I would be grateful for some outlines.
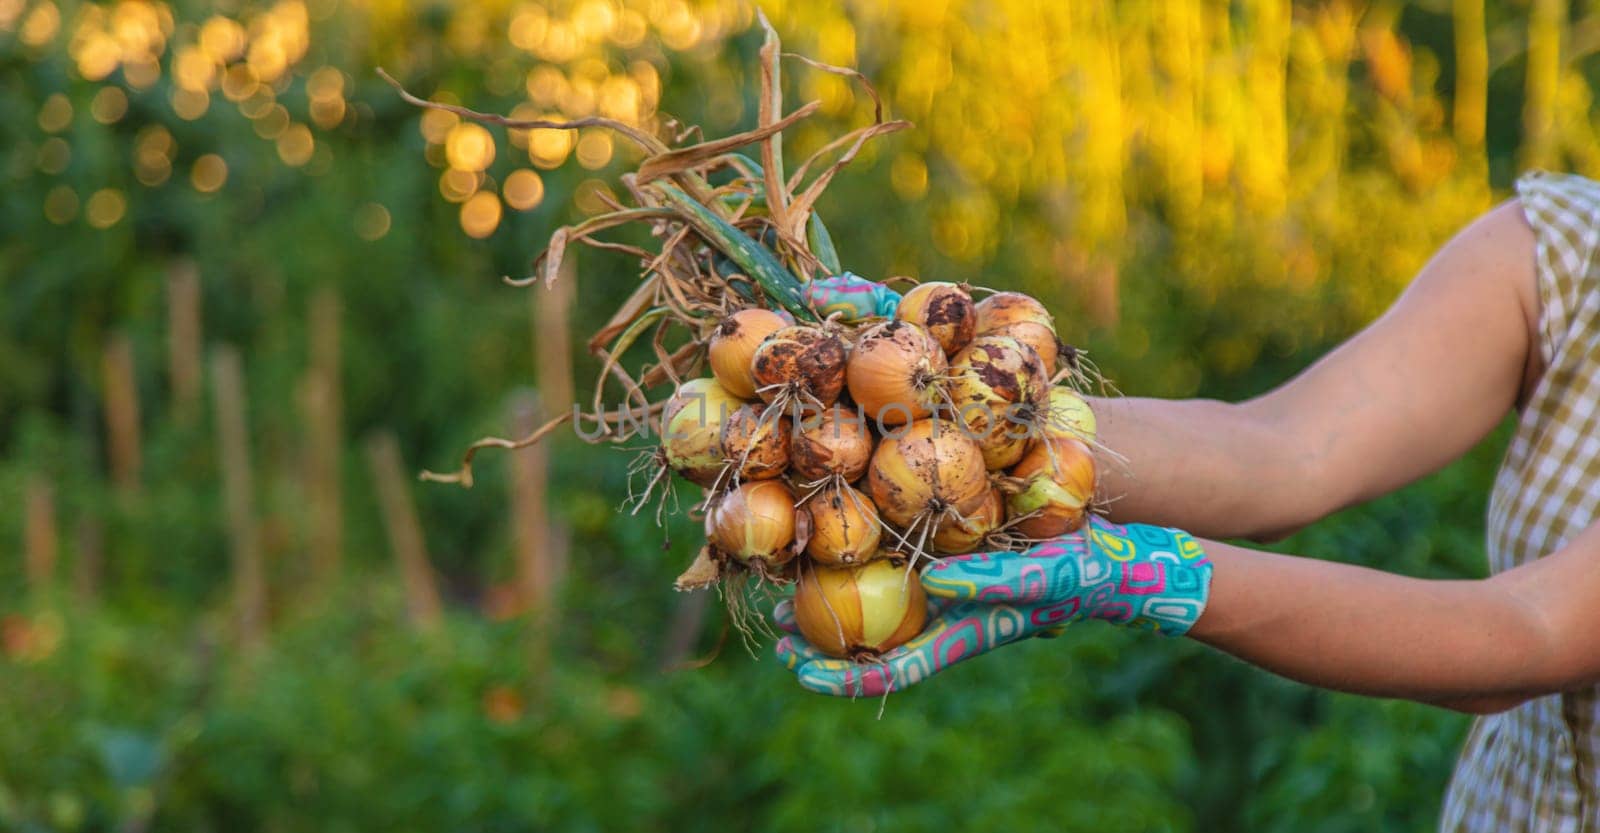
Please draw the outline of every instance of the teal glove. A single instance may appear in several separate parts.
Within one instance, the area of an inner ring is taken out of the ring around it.
[[[849,272],[838,275],[814,280],[804,284],[803,299],[822,319],[837,312],[845,322],[852,322],[873,317],[893,317],[902,296],[886,285],[868,280]]]
[[[872,664],[828,657],[806,643],[794,626],[791,602],[783,601],[773,613],[778,626],[789,633],[776,644],[777,655],[804,687],[815,692],[843,696],[872,696],[907,688],[952,665],[1011,642],[1039,635],[1055,635],[1062,626],[1088,617],[1174,636],[1185,634],[1203,612],[1209,592],[1212,567],[1195,538],[1179,530],[1138,524],[1122,526],[1093,516],[1084,530],[1042,543],[1025,552],[998,552],[946,557],[924,570],[921,581],[930,598],[930,620],[924,632]]]

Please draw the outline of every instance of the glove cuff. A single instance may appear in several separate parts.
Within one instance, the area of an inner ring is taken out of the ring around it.
[[[1183,636],[1203,614],[1209,596],[1213,566],[1192,536],[1179,530],[1131,524],[1117,543],[1122,545],[1100,554],[1110,562],[1109,580],[1094,588],[1088,588],[1086,611],[1089,616],[1133,628],[1149,630],[1168,636]]]

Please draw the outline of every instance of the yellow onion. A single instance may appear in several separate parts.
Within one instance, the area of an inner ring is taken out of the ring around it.
[[[945,354],[935,339],[918,324],[895,320],[876,325],[862,334],[856,344],[847,366],[847,378],[851,397],[862,409],[866,416],[880,426],[898,425],[930,415],[937,404],[943,400],[942,386],[947,365]]]
[[[716,482],[725,464],[721,433],[723,423],[746,404],[729,393],[712,378],[698,378],[684,382],[669,400],[663,412],[663,428],[662,446],[669,467],[691,481],[704,487],[710,487]]]
[[[965,554],[985,549],[985,539],[993,532],[1001,527],[1005,519],[1005,499],[999,490],[991,488],[983,501],[976,510],[966,515],[948,519],[932,538],[932,545],[935,551],[948,554]]]
[[[1026,451],[1039,410],[1047,401],[1049,386],[1048,379],[1037,355],[1032,348],[1007,335],[979,335],[952,360],[948,389],[958,418],[969,430],[981,449],[988,470],[998,470],[1015,464]]]
[[[1032,347],[1039,356],[1047,377],[1053,376],[1061,346],[1052,317],[1042,304],[1030,296],[1015,292],[1000,292],[975,304],[977,319],[976,330],[978,335],[1008,335]]]
[[[802,572],[794,598],[795,619],[802,636],[813,646],[830,656],[857,659],[870,659],[901,645],[920,633],[926,624],[927,599],[919,581],[906,579],[905,570],[884,559],[858,566],[832,567],[810,564]]]
[[[836,406],[802,421],[799,430],[795,432],[790,444],[791,467],[801,477],[813,481],[838,474],[845,482],[855,482],[865,474],[873,450],[873,440],[865,420]]]
[[[803,508],[810,516],[810,535],[804,551],[816,562],[829,565],[863,563],[876,555],[881,536],[879,517],[875,507],[865,494],[847,485],[822,489],[804,502]]]
[[[989,486],[981,451],[975,442],[956,424],[942,419],[926,419],[887,433],[874,453],[868,472],[868,490],[883,517],[910,534],[920,525],[925,534],[935,534],[948,515],[968,515],[976,511],[987,497]]]
[[[793,405],[826,406],[835,402],[844,386],[846,353],[844,344],[838,337],[815,326],[791,325],[773,332],[757,347],[752,360],[752,373],[757,393],[764,401],[786,407]]]
[[[1083,525],[1095,485],[1095,466],[1090,448],[1078,439],[1052,438],[1035,443],[1010,473],[1015,491],[1007,497],[1007,505],[1016,530],[1022,535],[1035,539],[1047,539],[1074,531]]]
[[[1090,444],[1094,443],[1097,435],[1097,424],[1096,417],[1085,399],[1070,388],[1060,385],[1051,388],[1046,405],[1040,412],[1036,424],[1044,437],[1062,437],[1079,439]]]
[[[759,480],[777,477],[789,467],[792,431],[790,418],[767,411],[768,407],[758,403],[743,406],[731,414],[723,423],[721,433],[721,451],[725,463],[733,468],[738,480]]]
[[[708,508],[705,519],[705,529],[709,544],[717,554],[728,557],[761,571],[784,564],[794,557],[795,518],[794,495],[782,481],[773,479],[746,482],[717,499]]]
[[[917,324],[926,329],[939,344],[947,356],[953,355],[968,344],[976,333],[977,318],[973,299],[961,285],[945,282],[930,282],[917,285],[906,293],[900,301],[895,315],[897,319]]]
[[[745,400],[756,398],[756,387],[751,367],[756,350],[766,337],[787,325],[784,319],[770,310],[754,308],[737,311],[723,319],[714,330],[708,346],[709,363],[713,374],[727,391]]]

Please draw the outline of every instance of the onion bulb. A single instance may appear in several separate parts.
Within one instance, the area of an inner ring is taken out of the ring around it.
[[[1090,444],[1094,443],[1097,435],[1097,419],[1085,399],[1072,389],[1060,385],[1050,388],[1047,404],[1040,412],[1037,424],[1043,437],[1062,437],[1079,439]]]
[[[861,335],[849,360],[847,374],[850,395],[868,417],[881,426],[899,425],[930,415],[943,397],[942,385],[947,363],[945,355],[938,342],[918,324],[895,320],[874,326]]]
[[[844,386],[846,355],[844,343],[836,336],[815,326],[793,325],[771,332],[757,348],[752,359],[752,373],[757,393],[762,400],[785,407],[804,405],[825,407],[835,402]]]
[[[705,530],[710,545],[717,554],[728,557],[761,571],[782,565],[792,559],[795,554],[791,546],[795,537],[795,518],[794,495],[782,481],[772,479],[746,482],[717,499],[708,508],[705,519]]]
[[[876,560],[861,566],[832,567],[812,564],[803,570],[794,597],[795,620],[802,635],[813,646],[830,656],[855,659],[871,659],[905,643],[920,633],[926,624],[927,600],[920,583],[906,578],[904,569],[886,560]]]
[[[710,378],[698,378],[684,382],[669,400],[663,412],[663,450],[669,467],[694,483],[709,488],[716,482],[725,465],[721,434],[723,423],[746,404]]]
[[[717,325],[710,339],[708,350],[709,363],[713,374],[724,388],[734,395],[747,400],[756,398],[756,387],[751,367],[756,350],[766,337],[787,325],[786,321],[774,312],[764,309],[752,308],[738,311],[725,318]]]
[[[1053,376],[1061,345],[1055,329],[1053,318],[1041,303],[1030,296],[1015,292],[1000,292],[975,304],[977,319],[976,330],[978,335],[1009,335],[1033,348],[1042,362],[1046,376]]]
[[[946,420],[926,419],[886,435],[874,453],[868,469],[868,490],[883,517],[911,535],[914,526],[927,524],[922,531],[934,535],[949,514],[964,516],[975,512],[986,498],[989,488],[981,450],[959,425]]]
[[[866,495],[848,485],[822,489],[805,501],[802,508],[809,513],[811,525],[805,552],[817,563],[832,565],[862,563],[872,559],[877,552],[881,534],[879,518],[875,507]]]
[[[1008,496],[1007,503],[1016,531],[1029,538],[1043,540],[1075,531],[1083,525],[1095,485],[1095,466],[1090,448],[1078,439],[1050,438],[1037,442],[1010,472],[1015,491]]]
[[[991,334],[979,336],[953,359],[948,389],[958,418],[968,429],[982,451],[985,465],[990,470],[998,470],[1015,464],[1027,449],[1039,409],[1046,404],[1049,389],[1048,378],[1034,350],[1013,337]]]
[[[947,282],[930,282],[917,285],[906,293],[901,300],[895,315],[897,319],[920,325],[932,335],[947,356],[953,355],[968,344],[975,335],[977,320],[974,302],[966,290],[959,285]]]
[[[991,488],[976,510],[963,516],[949,518],[932,537],[932,546],[935,551],[948,554],[964,554],[977,551],[984,546],[986,538],[1003,525],[1005,518],[1005,499],[999,490]]]
[[[873,450],[873,441],[865,420],[852,417],[836,405],[821,414],[804,419],[790,442],[791,467],[801,477],[813,482],[836,474],[846,482],[855,482],[865,474]]]
[[[721,431],[721,451],[725,464],[732,467],[738,480],[759,480],[779,477],[789,466],[792,433],[790,418],[770,412],[764,404],[743,405],[724,421]]]

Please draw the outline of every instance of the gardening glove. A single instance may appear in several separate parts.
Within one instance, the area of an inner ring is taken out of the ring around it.
[[[815,692],[843,696],[873,696],[909,687],[954,664],[1009,643],[1037,635],[1054,635],[1063,626],[1087,617],[1173,636],[1185,634],[1204,611],[1213,567],[1194,538],[1181,530],[1137,524],[1123,526],[1092,516],[1083,530],[1041,543],[1024,552],[996,552],[944,557],[923,571],[921,581],[930,599],[930,621],[922,633],[870,664],[829,657],[807,644],[794,625],[791,601],[785,600],[774,612],[775,622],[788,633],[776,644],[777,655],[804,687]]]
[[[901,295],[886,285],[871,281],[849,272],[813,280],[804,285],[803,299],[822,319],[839,312],[843,321],[852,322],[873,317],[892,317],[897,309]]]

